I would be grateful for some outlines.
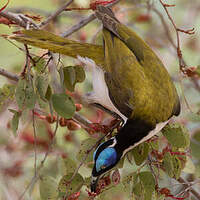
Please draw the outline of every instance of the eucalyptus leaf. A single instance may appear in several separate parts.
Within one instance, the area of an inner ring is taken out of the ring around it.
[[[73,66],[67,66],[69,67],[65,67],[63,68],[64,78],[64,84],[67,89],[72,92],[74,91],[74,89],[76,81],[76,72]]]
[[[187,148],[190,144],[190,140],[189,136],[188,131],[183,125],[175,123],[165,126],[163,130],[162,131],[163,134],[167,139],[171,145],[180,148]]]
[[[0,87],[0,110],[6,103],[7,102],[14,99],[16,85],[6,84],[5,83],[1,89]]]
[[[147,171],[143,171],[145,172],[140,172],[138,176],[139,176],[139,178],[142,183],[142,186],[143,184],[145,190],[148,190],[152,192],[155,190],[155,181],[154,177],[151,172]]]
[[[53,94],[52,97],[52,102],[54,110],[62,117],[67,118],[65,119],[69,119],[72,118],[74,114],[76,109],[75,106],[75,105],[71,97],[64,93],[60,93],[62,94]]]
[[[53,177],[47,176],[42,176],[39,183],[40,195],[41,199],[44,200],[56,200],[58,196],[57,183]]]
[[[46,101],[47,99],[49,102],[52,96],[52,91],[50,86],[48,85],[45,96]]]
[[[42,74],[44,75],[38,75],[36,76],[35,85],[39,95],[42,100],[46,101],[45,96],[47,91],[49,79],[48,81],[48,75],[46,74]]]
[[[25,100],[25,94],[26,80],[24,79],[20,79],[18,82],[15,94],[17,104],[18,104],[19,109],[23,109],[23,107]]]
[[[34,67],[35,70],[39,73],[41,73],[45,67],[46,63],[45,59],[38,56],[36,56],[32,59],[34,59],[36,63]]]
[[[174,155],[173,157],[172,155],[172,159],[174,171],[173,174],[174,172],[174,177],[176,180],[180,177],[182,168],[182,165],[180,159],[176,156]]]
[[[82,176],[80,174],[76,174],[76,175],[70,183],[69,182],[73,174],[74,173],[69,173],[71,174],[65,175],[60,179],[58,187],[59,195],[59,197],[62,197],[66,195],[67,197],[74,193],[79,191],[83,185],[84,184],[84,180]]]
[[[199,151],[200,147],[200,130],[198,130],[192,135],[191,142],[191,150],[192,156],[196,158],[196,159],[200,159],[200,155]]]
[[[81,161],[86,154],[87,154],[89,149],[96,143],[96,139],[90,138],[89,138],[85,140],[81,143],[81,145],[80,149],[76,157],[77,159],[77,160]],[[94,149],[88,156],[86,160],[86,162],[91,162],[93,161],[93,157]]]
[[[139,199],[144,199],[142,198],[144,195],[144,190],[143,190],[141,182],[139,182],[133,186],[133,190],[134,196],[135,194],[138,198]]]
[[[74,66],[76,74],[76,82],[80,82],[80,83],[84,81],[86,76],[85,77],[85,72],[82,66],[77,66],[79,65],[75,66]]]
[[[155,181],[154,177],[151,172],[146,171],[144,172],[139,173],[139,177],[143,187],[144,191],[144,200],[151,200],[152,198],[152,194],[155,190]]]
[[[70,66],[62,68],[64,76],[64,84],[67,89],[72,92],[74,91],[76,83],[78,83],[79,81],[79,83],[84,81],[85,79],[85,74],[84,70],[82,66],[78,66],[79,65],[75,66]]]
[[[145,143],[143,143],[139,145],[132,150],[134,158],[136,165],[140,165],[147,159],[149,151],[149,144]]]
[[[68,158],[63,158],[62,160],[64,164],[65,170],[65,174],[69,174],[74,172],[77,166],[76,162],[73,160],[67,157]]]
[[[19,119],[21,115],[22,114],[16,111],[13,116],[11,123],[11,127],[14,134],[15,136],[17,131],[18,130],[19,120]]]
[[[25,92],[25,103],[24,101],[25,108],[33,109],[35,105],[36,101],[36,95],[33,87],[31,83],[27,81],[26,83]]]
[[[165,154],[163,160],[163,166],[165,171],[168,175],[169,177],[173,178],[174,176],[174,170],[173,159],[172,155],[168,152],[166,153]]]
[[[200,76],[200,65],[198,65],[196,69],[196,73]]]
[[[18,82],[15,95],[17,104],[18,104],[19,109],[23,110],[25,108],[33,109],[35,105],[36,101],[36,95],[34,91],[33,87],[31,83],[25,79],[20,79]]]

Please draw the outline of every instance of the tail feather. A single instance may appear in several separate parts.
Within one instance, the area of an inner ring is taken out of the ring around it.
[[[16,34],[8,37],[11,39],[13,39],[21,43],[27,44],[33,46],[49,50],[56,53],[60,53],[71,57],[77,58],[77,56],[86,57],[87,57],[95,61],[96,64],[103,67],[104,65],[104,58],[103,47],[99,45],[97,45],[86,43],[81,43],[61,37],[43,30],[22,30],[20,34]]]

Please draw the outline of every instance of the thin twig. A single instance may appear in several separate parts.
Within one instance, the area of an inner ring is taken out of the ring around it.
[[[45,155],[38,168],[37,167],[37,171],[36,176],[33,177],[30,182],[27,186],[24,191],[20,196],[18,199],[18,200],[22,200],[24,196],[29,189],[29,188],[34,186],[34,185],[37,181],[39,177],[39,173],[41,169],[42,169],[47,158],[51,150],[52,146],[53,145],[57,130],[58,129],[59,117],[57,116],[56,126],[53,134],[53,137],[48,147],[48,149],[45,154]]]
[[[14,81],[18,81],[19,80],[19,76],[13,73],[9,72],[2,68],[0,68],[0,75],[1,75],[8,78],[9,79]]]
[[[80,21],[69,29],[69,30],[66,31],[61,34],[62,37],[67,37],[73,33],[77,31],[88,24],[89,23],[95,19],[96,19],[96,15],[94,13],[89,16]],[[116,0],[116,1],[107,5],[107,7],[110,7],[118,3],[119,3],[120,0]]]
[[[35,121],[34,108],[32,111],[33,124],[32,122],[33,127],[34,139],[34,175],[36,178],[37,174],[37,149],[36,138],[37,140],[36,129]]]
[[[53,137],[49,145],[48,146],[48,150],[47,150],[43,159],[41,162],[39,168],[38,166],[38,171],[43,167],[46,160],[49,154],[51,149],[54,142],[54,141],[58,127],[59,121],[59,117],[57,114],[56,120],[57,118],[56,122],[56,126],[53,134]]]
[[[16,23],[18,25],[24,28],[27,28],[27,23],[28,23],[35,28],[38,28],[36,24],[29,18],[25,16],[22,14],[17,14],[5,11],[1,11],[3,12],[0,12],[0,16],[4,17],[11,21]]]
[[[86,127],[91,127],[89,126],[93,123],[92,122],[88,120],[88,119],[76,112],[73,117],[74,120],[83,125]]]
[[[49,22],[53,20],[61,13],[65,10],[65,8],[69,6],[73,1],[74,0],[70,0],[67,2],[53,13],[45,20],[38,25],[40,28],[44,28]]]
[[[76,112],[73,117],[73,119],[86,127],[90,127],[90,126],[92,122],[87,119],[83,116]],[[13,80],[17,82],[20,78],[20,76],[18,76],[18,75],[7,71],[1,68],[0,69],[0,75],[1,75],[8,78],[8,79]]]
[[[194,34],[194,29],[187,30],[183,30],[178,28],[177,27],[174,21],[168,11],[168,7],[174,6],[175,5],[171,5],[171,6],[167,4],[163,3],[163,1],[161,0],[159,0],[165,11],[170,21],[174,28],[176,33],[177,47],[176,46],[177,50],[177,54],[179,61],[180,70],[184,73],[185,69],[186,69],[186,65],[182,57],[182,54],[180,46],[180,41],[179,32],[182,32],[188,34]]]
[[[187,187],[185,188],[190,188],[190,192],[199,200],[200,199],[200,195],[197,191],[192,188],[190,183],[186,182],[183,178],[180,177],[177,181],[182,184],[183,184]]]

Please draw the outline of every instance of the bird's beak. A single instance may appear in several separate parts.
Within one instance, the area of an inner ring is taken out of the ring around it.
[[[91,183],[90,188],[91,186],[91,192],[96,192],[96,190],[98,183],[99,177],[96,177],[92,176]]]

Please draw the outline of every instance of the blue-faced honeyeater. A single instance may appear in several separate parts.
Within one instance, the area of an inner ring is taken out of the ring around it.
[[[77,58],[91,69],[93,77],[93,92],[86,96],[89,102],[100,106],[115,113],[123,120],[124,124],[115,136],[99,145],[94,154],[94,166],[92,172],[91,190],[95,192],[99,177],[114,167],[125,154],[128,151],[140,143],[148,139],[157,133],[167,124],[169,119],[174,115],[178,115],[180,111],[179,99],[176,90],[168,73],[160,60],[148,45],[133,31],[118,21],[115,17],[111,9],[102,6],[98,6],[95,12],[97,17],[103,23],[103,45],[97,45],[85,43],[81,43],[60,37],[50,33],[40,30],[25,30],[22,35],[13,36],[12,38],[20,42],[28,44]]]

